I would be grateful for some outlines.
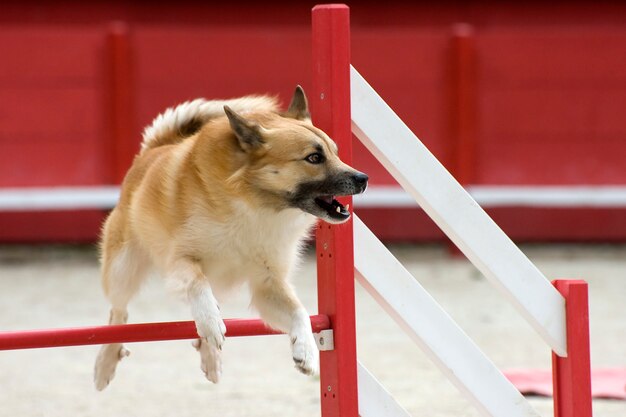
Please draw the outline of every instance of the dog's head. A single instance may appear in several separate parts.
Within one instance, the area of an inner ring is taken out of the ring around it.
[[[320,218],[330,223],[343,223],[349,219],[351,213],[334,197],[358,194],[364,192],[367,186],[368,176],[347,165],[339,159],[337,145],[326,134],[311,123],[306,97],[302,88],[298,86],[287,111],[283,113],[260,113],[238,114],[225,105],[225,111],[240,148],[247,155],[246,183],[283,207],[297,208]]]

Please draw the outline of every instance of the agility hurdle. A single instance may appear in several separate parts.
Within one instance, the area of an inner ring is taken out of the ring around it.
[[[572,280],[555,281],[556,289],[503,232],[366,82],[356,69],[351,67],[352,130],[368,149],[457,246],[533,327],[552,350],[554,383],[554,412],[556,417],[588,417],[592,416],[587,285],[584,281]],[[506,417],[539,415],[518,391],[364,225],[357,217],[355,223],[355,265],[359,282],[413,339],[449,379],[484,415]]]
[[[590,417],[591,413],[587,285],[579,281],[557,281],[554,288],[401,121],[350,64],[350,41],[349,8],[343,5],[324,5],[313,8],[313,91],[310,102],[315,124],[326,131],[339,145],[341,159],[351,164],[351,143],[353,131],[404,188],[533,327],[553,351],[556,417]],[[316,228],[316,252],[318,267],[318,315],[311,317],[315,332],[332,331],[333,343],[320,346],[320,385],[321,411],[323,417],[372,417],[408,415],[364,367],[357,364],[354,307],[354,276],[384,308],[455,385],[484,415],[501,417],[538,416],[537,412],[358,218],[336,227],[321,222]],[[10,349],[61,346],[61,338],[74,345],[120,342],[198,338],[192,322],[138,324],[6,333],[0,334],[0,349]],[[275,333],[257,320],[226,320],[229,337]],[[344,205],[352,201],[348,197],[341,200]]]
[[[177,322],[145,323],[118,325],[92,326],[84,327],[40,330],[5,332],[0,333],[0,350],[9,350],[106,344],[190,339],[199,338],[194,321],[179,321]],[[268,327],[260,319],[225,319],[226,337],[236,337],[281,334],[280,332]],[[330,328],[329,317],[322,315],[310,316],[313,332],[318,334]]]
[[[456,245],[536,330],[553,352],[554,392],[554,410],[557,417],[591,417],[590,361],[587,284],[581,281],[568,280],[556,281],[556,289],[502,231],[376,93],[349,63],[349,9],[343,5],[316,6],[313,12],[314,80],[327,88],[314,87],[314,116],[320,110],[333,111],[314,121],[335,138],[342,149],[348,144],[346,124],[349,113],[353,132]],[[354,264],[359,282],[418,344],[450,380],[484,415],[506,417],[539,415],[519,392],[376,238],[356,216],[354,222]],[[358,413],[362,416],[398,416],[406,414],[367,371],[359,365]],[[328,48],[321,65],[315,46],[320,44]],[[341,415],[355,415],[352,407],[346,406]],[[349,110],[346,97],[335,97],[350,90]],[[345,234],[346,243],[352,242],[352,236]],[[370,398],[376,398],[386,406],[372,402]],[[344,151],[343,158],[349,161],[348,151]],[[318,242],[318,257],[323,255]]]

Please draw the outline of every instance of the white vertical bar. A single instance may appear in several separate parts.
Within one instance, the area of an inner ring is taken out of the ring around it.
[[[503,417],[522,417],[539,416],[521,394],[458,326],[442,308],[362,222],[359,218],[354,216],[355,267],[358,281],[403,329],[457,388],[486,416]]]
[[[501,291],[559,356],[566,356],[567,348],[565,330],[565,306],[564,299],[545,277],[528,259],[419,140],[367,83],[355,69],[351,68],[352,130],[372,153],[481,272]]]

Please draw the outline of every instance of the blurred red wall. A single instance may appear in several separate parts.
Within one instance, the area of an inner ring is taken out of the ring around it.
[[[466,185],[626,185],[626,8],[626,4],[594,2],[385,2],[351,2],[353,64],[450,171]],[[139,144],[142,128],[165,108],[198,96],[214,98],[266,92],[279,95],[285,103],[296,84],[311,86],[310,9],[315,3],[270,1],[262,2],[62,2],[4,2],[0,19],[0,187],[109,184],[119,182]],[[517,240],[626,240],[626,209],[567,209],[510,207],[489,212]],[[0,241],[94,240],[104,213],[97,211],[45,213],[0,213]],[[413,240],[441,239],[439,231],[417,209],[364,209],[361,214],[382,237]],[[369,173],[375,186],[395,183],[359,143],[355,143],[355,165]]]

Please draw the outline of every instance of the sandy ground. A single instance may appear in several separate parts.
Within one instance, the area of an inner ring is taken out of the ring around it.
[[[96,346],[0,352],[0,416],[300,416],[319,416],[318,380],[298,374],[293,367],[286,335],[228,339],[225,346],[223,380],[216,386],[203,379],[199,366],[199,358],[188,341],[130,344],[132,355],[119,366],[115,381],[103,392],[96,392],[92,383],[92,369],[97,350]],[[99,288],[98,267],[95,251],[88,247],[0,247],[0,330],[10,330],[104,324],[109,310]],[[550,352],[534,332],[467,261],[448,257],[445,248],[434,246],[393,246],[392,250],[414,275],[450,313],[464,329],[501,369],[520,368],[550,368]],[[402,331],[388,318],[363,289],[357,287],[358,357],[413,416],[479,416],[476,412]],[[584,278],[590,283],[592,343],[592,361],[594,368],[626,366],[626,246],[529,246],[522,248],[546,275],[552,278]],[[190,317],[186,306],[166,291],[160,281],[152,280],[130,307],[130,322],[184,320]],[[314,259],[309,252],[294,284],[310,312],[315,312]],[[626,417],[626,401],[596,400],[594,404],[595,417]],[[222,306],[225,317],[251,317],[246,293],[242,292]],[[531,402],[544,417],[552,415],[551,399],[530,398]]]

